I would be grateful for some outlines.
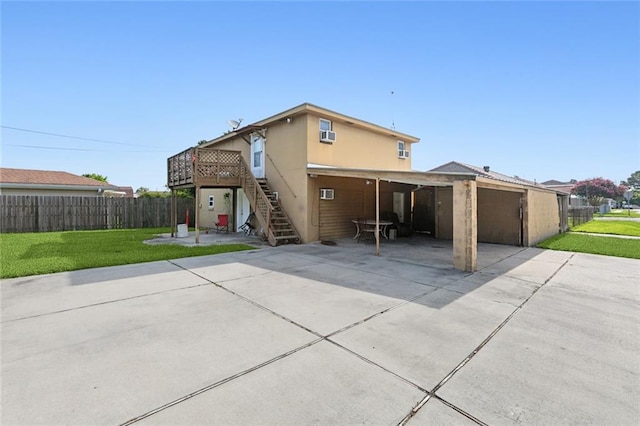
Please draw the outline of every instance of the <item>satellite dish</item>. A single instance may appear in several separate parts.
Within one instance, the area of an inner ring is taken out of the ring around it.
[[[238,120],[227,120],[227,123],[231,126],[233,130],[236,130],[240,125],[243,119],[241,118]]]

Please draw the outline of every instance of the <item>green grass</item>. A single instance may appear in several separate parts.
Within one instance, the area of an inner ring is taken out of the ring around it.
[[[619,211],[614,211],[600,215],[601,214],[597,214],[597,216],[602,217],[607,217],[636,218],[640,218],[640,213],[634,212],[636,211],[626,210],[623,210]]]
[[[565,233],[553,237],[538,244],[538,247],[547,249],[587,253],[613,256],[640,259],[640,239],[628,239],[613,237],[572,234]]]
[[[0,278],[10,278],[99,267],[129,264],[215,254],[254,249],[254,247],[242,244],[236,244],[190,247],[172,244],[147,245],[142,242],[162,233],[170,232],[169,228],[157,228],[153,229],[140,229],[36,233],[0,234]]]
[[[598,221],[594,220],[571,228],[571,232],[582,232],[634,236],[640,236],[640,222],[626,221],[606,220]]]

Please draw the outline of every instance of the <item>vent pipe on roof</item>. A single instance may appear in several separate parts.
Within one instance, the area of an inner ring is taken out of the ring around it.
[[[483,168],[485,172],[489,172],[490,170],[490,166],[484,166]]]

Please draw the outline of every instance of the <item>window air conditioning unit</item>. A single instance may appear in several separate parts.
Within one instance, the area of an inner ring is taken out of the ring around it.
[[[333,200],[334,198],[334,189],[325,188],[321,188],[320,191],[320,196],[321,200]]]
[[[336,132],[327,130],[321,130],[320,133],[320,141],[326,143],[332,143],[336,141]]]
[[[401,158],[409,158],[409,151],[403,150],[405,151],[399,151],[398,153],[398,157]]]

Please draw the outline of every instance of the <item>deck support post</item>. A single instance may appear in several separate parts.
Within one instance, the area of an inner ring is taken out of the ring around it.
[[[176,190],[172,188],[171,193],[171,228],[171,237],[174,238],[176,237],[177,223],[177,207]]]
[[[200,200],[200,186],[196,186],[195,189],[195,205],[194,210],[195,208],[194,216],[195,238],[195,243],[198,244],[199,242],[199,222]]]

